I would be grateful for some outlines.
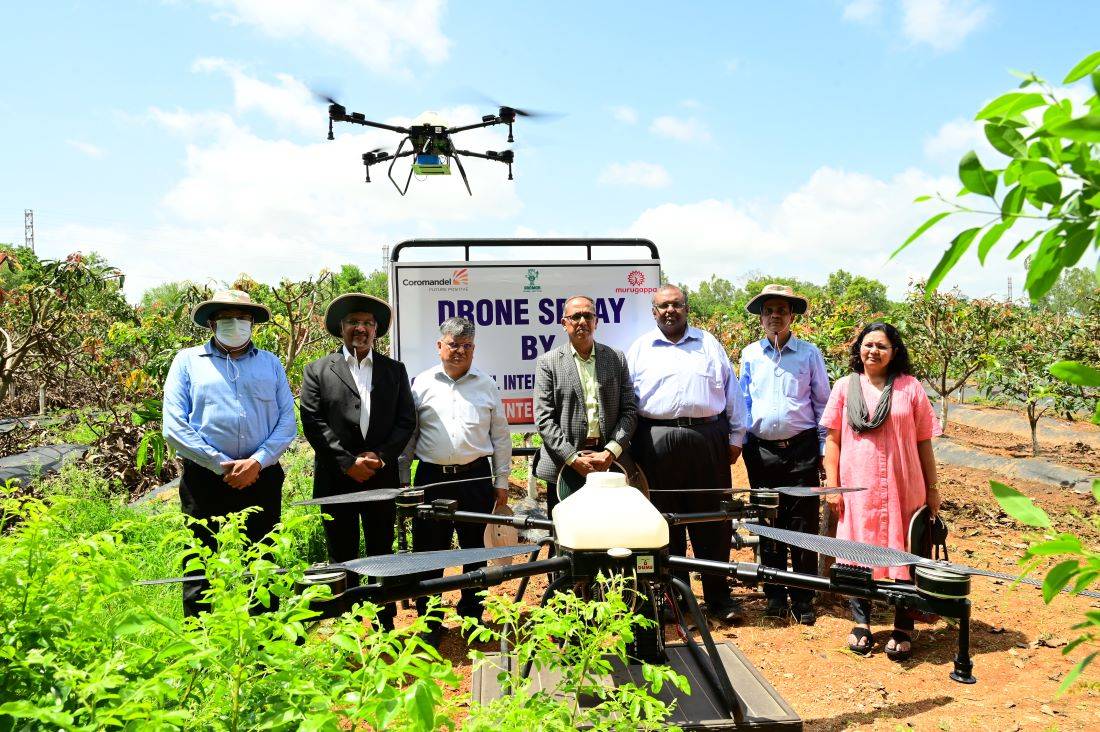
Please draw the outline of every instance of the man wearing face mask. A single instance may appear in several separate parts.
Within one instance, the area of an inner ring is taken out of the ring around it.
[[[314,498],[377,488],[398,487],[398,457],[411,436],[417,420],[405,365],[374,350],[375,340],[385,335],[392,319],[389,304],[368,294],[350,293],[335,298],[325,312],[325,325],[330,334],[342,340],[342,345],[332,353],[305,366],[300,397],[300,411],[304,434],[315,451]],[[365,538],[366,556],[392,553],[395,531],[396,508],[393,501],[324,506],[330,518],[324,525],[330,561],[341,562],[363,556],[360,551],[360,524]],[[391,603],[377,616],[382,626],[392,630],[395,608]]]
[[[248,294],[237,290],[220,291],[194,308],[191,318],[199,327],[212,329],[213,337],[203,345],[181,350],[175,357],[164,385],[163,436],[184,461],[179,491],[183,513],[194,518],[208,520],[251,507],[261,508],[247,517],[246,534],[252,542],[260,541],[280,519],[284,474],[278,460],[297,434],[294,412],[294,401],[282,363],[275,354],[255,348],[250,340],[253,324],[269,321],[271,312],[264,305],[252,302]],[[184,583],[184,615],[194,615],[209,608],[201,599],[208,586],[203,582]],[[206,546],[217,549],[212,532],[217,529],[192,525],[193,534]]]
[[[806,313],[808,301],[783,284],[768,284],[746,306],[746,311],[759,317],[765,337],[746,346],[741,355],[740,385],[750,417],[743,453],[750,484],[753,488],[819,485],[819,468],[824,450],[826,429],[818,424],[830,396],[830,386],[822,354],[817,347],[792,335],[791,326],[794,315]],[[811,625],[817,620],[812,604],[814,591],[766,584],[763,589],[767,598],[766,617],[785,618],[789,611],[800,624]],[[819,517],[819,497],[796,497],[780,494],[775,527],[808,533],[817,533]],[[817,554],[762,538],[760,545],[761,563],[765,566],[786,570],[788,549],[794,572],[816,574]]]

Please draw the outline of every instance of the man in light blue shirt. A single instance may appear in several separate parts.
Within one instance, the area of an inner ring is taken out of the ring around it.
[[[201,345],[181,350],[174,359],[164,385],[163,436],[182,458],[183,470],[179,486],[181,506],[186,516],[207,521],[251,507],[261,508],[248,516],[245,533],[253,543],[263,538],[280,519],[284,474],[278,460],[297,434],[293,396],[282,364],[276,355],[256,348],[251,341],[252,325],[270,320],[270,311],[243,292],[229,289],[198,305],[191,314],[195,324],[212,329],[212,339]],[[184,615],[194,615],[209,608],[202,600],[206,583],[192,582],[184,584]],[[216,522],[208,528],[192,524],[192,531],[200,542],[215,551]]]
[[[676,286],[664,285],[653,296],[652,310],[657,327],[636,340],[625,357],[637,400],[638,425],[631,445],[633,455],[648,480],[652,503],[663,512],[705,512],[718,510],[722,492],[695,492],[699,489],[727,489],[732,486],[730,468],[741,454],[746,424],[744,400],[726,352],[711,334],[689,326],[687,296]],[[670,527],[670,553],[684,555],[689,532],[695,557],[729,562],[733,530],[729,520]],[[742,618],[741,605],[731,596],[728,582],[722,577],[704,574],[703,593],[709,616],[732,623]],[[686,573],[680,573],[679,578],[686,581]]]
[[[792,335],[791,326],[794,315],[806,313],[807,301],[787,286],[770,283],[746,305],[748,312],[759,316],[765,337],[746,346],[741,355],[740,385],[749,415],[749,426],[744,445],[745,465],[752,488],[771,488],[785,486],[818,486],[820,458],[823,452],[826,429],[818,424],[831,392],[823,356],[817,347]],[[768,617],[785,618],[790,610],[798,622],[812,626],[816,619],[812,604],[813,591],[766,584],[764,590],[768,601],[765,613]],[[818,533],[819,497],[796,497],[780,494],[778,514],[774,525],[781,528],[811,533]],[[817,554],[772,541],[761,539],[761,562],[765,566],[786,570],[788,548],[794,572],[816,574]]]

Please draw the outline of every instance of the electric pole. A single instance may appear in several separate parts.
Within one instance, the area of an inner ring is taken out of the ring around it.
[[[25,209],[24,215],[25,217],[25,246],[29,248],[33,253],[35,248],[34,239],[34,214],[32,209]]]

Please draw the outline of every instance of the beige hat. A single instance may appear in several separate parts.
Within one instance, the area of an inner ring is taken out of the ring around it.
[[[254,323],[261,323],[269,321],[271,317],[271,312],[265,305],[253,302],[247,293],[239,290],[223,290],[215,293],[211,299],[202,302],[195,306],[191,315],[193,321],[202,328],[209,328],[209,319],[220,310],[230,308],[235,308],[247,310],[252,313]]]
[[[341,327],[341,321],[348,314],[354,312],[369,312],[374,316],[377,323],[376,338],[381,338],[388,332],[392,314],[392,310],[388,303],[376,297],[361,293],[348,293],[338,297],[332,301],[326,310],[325,317],[325,326],[329,333],[338,338],[342,338]]]
[[[791,287],[775,283],[765,285],[759,294],[751,299],[746,306],[748,313],[760,315],[764,301],[777,297],[786,299],[790,304],[794,314],[805,314],[809,302],[803,297],[795,293]]]

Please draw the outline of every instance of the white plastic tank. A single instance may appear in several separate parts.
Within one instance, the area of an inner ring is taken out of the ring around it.
[[[669,530],[667,522],[662,515],[638,490],[627,483],[626,476],[616,472],[595,472],[587,476],[584,486],[566,498],[555,507],[553,517],[558,546],[574,550],[605,550],[613,548],[644,549],[655,549],[667,546],[669,542]]]

